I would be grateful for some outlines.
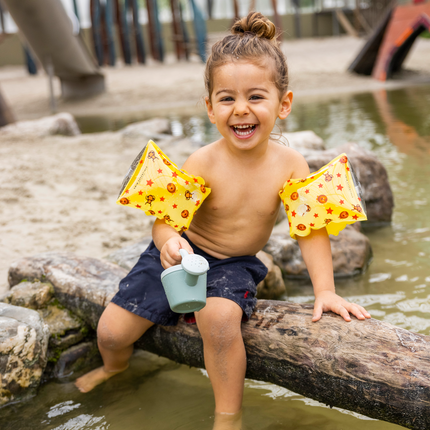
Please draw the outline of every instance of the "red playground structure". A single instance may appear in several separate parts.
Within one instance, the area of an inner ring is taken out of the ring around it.
[[[348,69],[359,74],[371,75],[376,79],[384,81],[391,78],[394,72],[400,70],[401,66],[417,37],[426,30],[430,30],[430,2],[420,1],[416,1],[411,4],[394,6],[385,16],[368,41]]]

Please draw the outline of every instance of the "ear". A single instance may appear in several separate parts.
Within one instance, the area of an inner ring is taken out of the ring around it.
[[[213,108],[210,100],[208,96],[206,96],[205,99],[205,101],[207,112],[208,117],[212,124],[214,124],[216,123]]]
[[[283,96],[281,100],[279,113],[278,116],[281,120],[286,119],[290,112],[292,107],[293,95],[292,91],[287,91]]]

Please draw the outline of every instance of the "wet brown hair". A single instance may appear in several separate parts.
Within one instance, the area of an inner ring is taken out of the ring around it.
[[[245,60],[262,67],[266,67],[268,57],[274,61],[273,68],[273,81],[278,90],[280,99],[288,89],[288,69],[285,57],[280,48],[280,43],[277,39],[276,28],[274,24],[268,19],[258,12],[250,12],[247,16],[236,21],[231,28],[231,34],[214,44],[206,64],[205,77],[205,86],[210,100],[213,89],[213,75],[216,68],[224,64],[232,61]]]

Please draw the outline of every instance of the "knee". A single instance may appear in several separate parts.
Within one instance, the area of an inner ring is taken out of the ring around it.
[[[129,345],[124,345],[124,336],[120,333],[117,332],[117,330],[101,318],[98,325],[97,330],[97,340],[99,347],[109,350],[119,350]]]
[[[241,317],[239,318],[236,310],[224,309],[225,310],[215,312],[206,316],[204,324],[199,324],[203,326],[200,331],[205,345],[207,346],[211,346],[217,350],[223,350],[228,349],[234,342],[238,340],[242,341],[241,325]]]

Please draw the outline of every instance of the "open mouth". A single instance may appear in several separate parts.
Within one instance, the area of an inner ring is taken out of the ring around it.
[[[231,126],[232,129],[235,134],[240,137],[247,137],[251,135],[255,130],[257,126],[255,125],[239,125],[235,126]]]

